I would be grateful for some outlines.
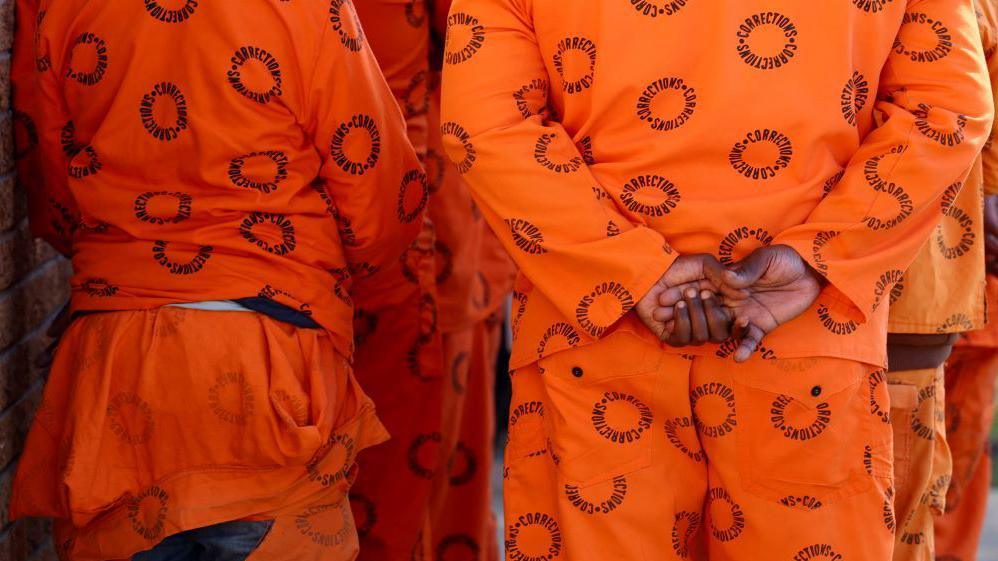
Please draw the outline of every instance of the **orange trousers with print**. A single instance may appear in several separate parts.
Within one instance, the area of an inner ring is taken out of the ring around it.
[[[54,518],[56,543],[62,560],[81,561],[125,560],[178,532],[234,520],[274,520],[272,530],[249,559],[350,560],[357,554],[358,542],[347,499],[357,453],[388,438],[370,401],[355,382],[347,359],[336,352],[329,334],[322,329],[300,329],[256,313],[207,311],[167,307],[152,310],[99,313],[75,319],[61,342],[16,475],[10,507],[12,516],[44,516]]]
[[[752,360],[741,365],[722,358],[688,358],[660,350],[657,344],[630,332],[619,331],[594,344],[555,354],[512,374],[513,396],[505,470],[505,545],[509,561],[689,559],[719,561],[757,561],[764,558],[809,561],[851,560],[890,561],[896,522],[892,506],[892,460],[889,400],[885,373],[872,366],[840,359]]]
[[[494,387],[497,357],[502,337],[502,322],[500,314],[496,313],[470,327],[444,334],[445,365],[449,368],[450,379],[444,400],[444,443],[438,465],[447,467],[439,470],[431,500],[432,556],[426,560],[496,561],[498,551],[494,516],[492,512],[492,480],[494,425]]]
[[[956,346],[947,364],[946,385],[947,438],[953,457],[953,476],[946,498],[946,512],[935,520],[936,560],[941,561],[976,561],[985,518],[991,478],[991,463],[989,437],[994,411],[995,384],[998,377],[998,349],[987,346]],[[986,331],[994,331],[993,325]]]
[[[356,317],[357,347],[355,364],[359,381],[377,405],[381,417],[391,436],[389,441],[368,451],[359,461],[359,473],[350,498],[361,541],[360,560],[398,560],[422,559],[429,549],[429,501],[436,473],[437,457],[441,449],[442,400],[448,379],[442,374],[439,333],[428,331],[426,322],[418,311],[400,306],[375,312],[362,312]]]
[[[939,368],[888,372],[887,376],[894,441],[894,464],[895,484],[894,503],[897,523],[893,561],[933,561],[935,552],[933,527],[935,517],[943,512],[953,465],[948,445],[944,416],[944,366]]]

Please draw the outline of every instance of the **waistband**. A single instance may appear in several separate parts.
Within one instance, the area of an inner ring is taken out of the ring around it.
[[[167,306],[172,307],[210,311],[234,311],[251,312],[253,311],[237,301],[229,300],[214,300],[210,301],[170,304]]]
[[[316,329],[322,327],[306,312],[297,310],[276,301],[262,297],[250,297],[231,300],[213,300],[197,302],[186,302],[169,304],[165,307],[170,307],[208,311],[222,311],[253,312],[262,314],[279,321],[287,323],[299,328]],[[73,313],[74,318],[90,314],[108,312],[118,310],[79,310]]]

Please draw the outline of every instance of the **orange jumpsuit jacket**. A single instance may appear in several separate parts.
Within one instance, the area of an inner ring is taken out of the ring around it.
[[[793,246],[829,283],[811,309],[767,338],[761,354],[772,357],[831,356],[884,365],[887,312],[904,272],[946,209],[946,189],[962,180],[989,133],[993,111],[974,10],[971,0],[861,0],[825,2],[654,0],[581,0],[570,5],[552,0],[456,0],[450,14],[445,59],[442,130],[448,153],[471,187],[481,210],[522,270],[515,303],[513,368],[560,350],[589,343],[616,328],[648,333],[628,312],[680,254],[711,252],[730,265],[765,243]],[[730,355],[731,342],[694,349],[695,354]]]
[[[73,309],[106,310],[150,308],[172,303],[263,296],[302,312],[333,333],[338,347],[347,357],[352,350],[352,303],[391,298],[395,287],[405,286],[398,258],[417,235],[426,201],[426,177],[408,141],[403,118],[368,46],[351,4],[344,0],[325,2],[93,2],[85,0],[18,0],[18,34],[12,71],[20,178],[30,197],[32,228],[73,259]]]

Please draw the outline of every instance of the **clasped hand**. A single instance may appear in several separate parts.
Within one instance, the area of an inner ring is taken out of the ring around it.
[[[736,362],[748,360],[769,333],[800,315],[811,306],[821,290],[821,277],[789,246],[778,245],[759,248],[733,266],[725,267],[711,254],[687,255],[679,257],[657,283],[637,304],[636,313],[647,327],[663,342],[678,347],[725,341],[733,335],[739,344],[733,356]]]

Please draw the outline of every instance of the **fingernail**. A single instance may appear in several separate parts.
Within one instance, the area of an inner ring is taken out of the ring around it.
[[[698,295],[696,289],[691,288],[686,291],[685,296],[688,298],[694,298]]]
[[[684,308],[686,307],[686,303],[683,301],[681,301],[676,304],[677,309],[678,308]]]
[[[705,290],[701,291],[700,295],[702,299],[709,299],[713,297],[714,296],[712,292]]]

